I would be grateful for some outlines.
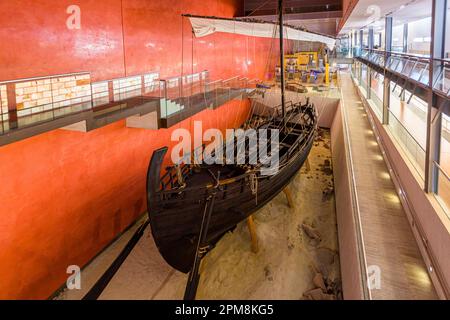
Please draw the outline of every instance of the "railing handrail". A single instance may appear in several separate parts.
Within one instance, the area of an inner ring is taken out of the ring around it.
[[[185,74],[173,76],[161,78],[160,80],[170,81],[173,80],[179,80],[185,78],[189,76],[201,75],[205,73],[209,73],[209,71],[207,70],[203,70],[198,72]]]
[[[440,165],[437,161],[433,161],[435,166],[441,171],[448,181],[450,181],[450,176]]]
[[[450,63],[450,59],[442,59],[424,55],[411,53],[406,53],[394,51],[388,51],[379,49],[375,49],[363,48],[360,50],[364,51],[373,52],[392,55],[401,56],[405,57],[418,59],[425,60],[428,62],[431,60],[436,61],[447,63]]]
[[[77,72],[73,73],[59,74],[47,76],[42,76],[26,78],[21,78],[17,79],[0,81],[0,85],[2,85],[10,83],[21,83],[25,82],[42,80],[63,77],[77,76],[84,75],[90,75],[91,73],[86,71],[84,72]]]
[[[417,140],[409,131],[410,130],[403,125],[403,124],[392,111],[391,111],[389,107],[388,109],[390,113],[397,121],[403,128],[407,133],[414,141],[420,148],[421,150],[425,152],[425,150]]]
[[[345,149],[347,158],[349,162],[349,176],[348,178],[351,185],[350,190],[352,200],[352,206],[354,211],[353,217],[356,221],[355,224],[358,249],[358,260],[361,270],[361,280],[362,292],[364,299],[372,300],[370,289],[367,282],[368,278],[367,263],[362,230],[362,226],[360,216],[360,208],[356,185],[355,168],[354,170],[353,157],[351,147],[350,131],[348,125],[348,118],[347,111],[345,108],[345,103],[344,96],[342,93],[342,86],[340,86],[342,102],[343,104],[342,108],[343,118],[344,126],[343,124],[344,133],[344,137],[347,142],[347,146]],[[338,69],[337,73],[339,85],[340,83],[340,73]]]
[[[232,77],[228,79],[223,80],[223,82],[231,81],[235,79],[239,79],[240,76],[238,75],[233,77]]]
[[[443,98],[448,99],[448,97],[450,90],[446,93],[446,92],[436,87],[436,79],[429,77],[427,83],[420,81],[422,76],[418,79],[411,78],[408,74],[406,76],[409,80],[408,81],[412,82],[420,86],[425,86],[433,91],[437,95]],[[387,64],[386,59],[383,64],[376,63],[372,61],[366,56],[360,56],[361,60],[366,60],[378,66],[395,74],[403,76],[405,75],[398,71],[394,68],[392,68]],[[408,58],[408,61],[414,61],[428,64],[428,69],[432,60],[431,58],[424,58],[416,57],[413,59]],[[391,52],[382,51],[374,49],[362,49],[368,52],[372,51],[384,53],[386,57],[388,53],[390,58],[392,57]],[[438,61],[444,61],[445,65],[442,66],[443,70],[447,70],[444,68],[450,68],[450,61],[439,59],[432,59]],[[392,53],[400,56],[405,54]]]
[[[222,82],[224,81],[222,79],[218,79],[207,83],[206,84],[206,85],[210,85]]]

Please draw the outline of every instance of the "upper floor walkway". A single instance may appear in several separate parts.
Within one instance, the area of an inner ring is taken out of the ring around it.
[[[161,79],[156,72],[96,82],[91,82],[90,73],[76,73],[0,82],[0,146],[59,128],[87,132],[123,119],[127,120],[127,126],[148,129],[168,128],[181,121],[207,108],[216,108],[236,98],[242,99],[246,94],[254,89],[259,81],[237,76],[229,79],[211,81],[208,71],[176,77]]]

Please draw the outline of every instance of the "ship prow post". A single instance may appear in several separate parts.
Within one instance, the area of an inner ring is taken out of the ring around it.
[[[148,168],[147,177],[147,192],[148,206],[148,210],[150,210],[150,202],[155,200],[156,194],[160,188],[160,181],[161,169],[162,163],[166,153],[167,153],[168,149],[166,146],[161,148],[154,151]]]

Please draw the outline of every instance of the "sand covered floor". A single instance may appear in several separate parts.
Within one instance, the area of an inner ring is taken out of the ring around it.
[[[289,208],[285,193],[280,193],[270,203],[253,215],[256,228],[259,250],[256,254],[252,252],[250,236],[246,221],[241,222],[233,232],[227,233],[207,255],[203,261],[197,299],[341,299],[341,292],[337,232],[332,173],[329,131],[321,129],[309,156],[310,170],[305,165],[289,186],[294,200],[295,208]],[[183,299],[187,276],[169,267],[160,256],[148,227],[146,232],[101,296],[100,299]],[[93,283],[100,273],[94,268],[101,263],[96,263],[82,271],[86,283]],[[64,291],[58,298],[63,299],[79,299],[88,288],[81,290]],[[107,251],[97,259],[112,260],[115,253]]]

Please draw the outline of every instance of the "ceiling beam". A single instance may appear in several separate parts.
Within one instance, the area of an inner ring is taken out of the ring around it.
[[[315,1],[307,0],[285,0],[284,6],[284,10],[285,14],[294,13],[306,13],[328,11],[338,11],[342,10],[342,0],[313,0]],[[244,7],[245,15],[258,16],[273,15],[277,14],[277,0],[269,0],[268,2],[265,0],[245,0]]]
[[[286,21],[297,20],[323,19],[333,18],[334,19],[342,18],[343,12],[338,10],[339,11],[331,11],[315,12],[295,13],[291,13],[285,14],[286,20]],[[273,21],[277,19],[277,15],[252,15],[252,17],[256,17],[259,19],[267,21]]]

